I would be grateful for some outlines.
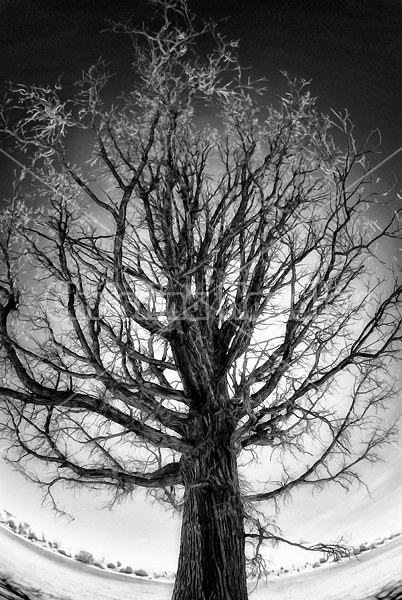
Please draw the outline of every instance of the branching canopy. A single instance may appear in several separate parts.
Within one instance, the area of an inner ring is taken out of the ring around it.
[[[237,61],[236,43],[225,40],[212,24],[200,23],[181,0],[163,1],[161,28],[155,33],[125,25],[112,26],[130,37],[133,47],[132,88],[112,102],[108,96],[109,68],[101,61],[83,73],[72,99],[66,99],[59,87],[12,85],[1,109],[1,130],[9,136],[27,166],[15,183],[14,195],[5,208],[1,226],[0,321],[2,429],[10,441],[9,459],[50,490],[56,482],[115,487],[117,497],[142,485],[175,504],[182,479],[179,457],[196,455],[220,429],[218,423],[230,423],[230,445],[240,455],[260,448],[271,451],[271,460],[284,462],[283,478],[246,494],[245,503],[279,499],[298,486],[320,486],[331,481],[347,487],[358,477],[358,463],[377,458],[377,451],[395,431],[382,423],[382,410],[396,391],[393,363],[401,341],[401,280],[385,253],[388,244],[401,239],[400,210],[386,223],[373,225],[372,216],[382,201],[370,188],[368,157],[373,140],[358,146],[348,114],[321,115],[307,83],[286,77],[287,91],[274,106],[265,106],[264,82],[248,82]],[[89,161],[72,151],[73,135],[91,151]],[[196,51],[199,37],[206,36],[212,49],[203,60]],[[38,458],[46,463],[46,475],[32,470]],[[250,534],[261,540],[264,534],[250,522]],[[213,126],[201,125],[213,109]]]

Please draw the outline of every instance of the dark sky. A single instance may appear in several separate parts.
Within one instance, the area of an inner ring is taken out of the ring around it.
[[[243,65],[255,67],[251,74],[268,78],[271,91],[276,94],[282,84],[279,69],[287,70],[291,75],[313,79],[313,93],[319,96],[322,109],[326,111],[332,106],[338,110],[348,106],[361,134],[379,126],[383,133],[384,151],[389,153],[402,144],[402,117],[400,108],[402,93],[402,0],[244,0],[190,0],[190,5],[201,15],[217,19],[229,17],[220,27],[229,36],[240,40],[240,55]],[[6,80],[41,83],[53,82],[63,72],[65,85],[77,78],[83,66],[90,64],[101,54],[113,62],[120,75],[124,72],[120,64],[127,64],[129,48],[124,38],[101,32],[106,20],[131,18],[136,24],[150,20],[154,8],[149,0],[115,0],[111,2],[100,0],[0,0],[0,85]],[[400,160],[391,165],[402,164]]]
[[[402,146],[402,0],[189,0],[190,6],[201,16],[221,20],[220,29],[230,38],[240,40],[240,59],[243,66],[251,67],[250,74],[253,78],[264,77],[268,79],[267,99],[270,104],[284,89],[284,80],[279,71],[286,70],[290,75],[313,80],[311,88],[314,95],[318,96],[320,109],[327,113],[331,107],[338,111],[348,108],[356,127],[356,136],[361,142],[372,129],[378,128],[382,135],[381,153],[372,157],[370,166],[378,164]],[[112,63],[112,70],[117,74],[111,86],[112,94],[130,85],[130,47],[126,37],[100,31],[108,27],[107,20],[132,20],[138,27],[142,22],[151,23],[155,11],[151,0],[23,0],[0,0],[0,89],[6,81],[43,84],[54,83],[62,73],[63,88],[67,95],[83,67],[89,66],[101,55]],[[381,191],[397,182],[394,191],[402,195],[402,151],[377,171],[384,183]],[[12,174],[16,165],[0,152],[0,201],[10,193]],[[0,148],[7,149],[7,142],[0,139]]]

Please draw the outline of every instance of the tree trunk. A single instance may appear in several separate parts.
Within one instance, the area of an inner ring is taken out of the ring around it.
[[[221,447],[211,439],[197,457],[182,457],[182,469],[185,485],[185,494],[181,534],[181,541],[178,568],[172,600],[248,600],[246,581],[243,509],[239,487],[236,457],[234,451],[227,447]]]

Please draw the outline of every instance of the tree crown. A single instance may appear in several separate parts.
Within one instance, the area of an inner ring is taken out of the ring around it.
[[[399,211],[384,226],[373,227],[369,211],[381,205],[378,196],[365,190],[370,183],[367,144],[357,145],[348,114],[321,115],[307,83],[286,77],[287,91],[275,106],[263,106],[264,83],[248,81],[238,62],[235,43],[222,38],[214,24],[199,22],[182,0],[156,2],[162,10],[160,30],[153,32],[119,24],[113,28],[128,35],[133,45],[133,87],[112,104],[107,97],[108,67],[102,60],[82,73],[74,98],[65,100],[59,87],[13,85],[2,111],[2,130],[11,136],[27,165],[15,184],[13,199],[3,213],[0,329],[2,361],[2,428],[11,435],[11,459],[50,491],[55,482],[114,486],[117,497],[141,485],[177,505],[175,490],[182,482],[180,457],[194,457],[212,444],[226,444],[234,453],[265,448],[281,457],[285,450],[295,459],[277,483],[247,494],[246,502],[277,499],[301,484],[319,486],[333,480],[347,487],[358,476],[357,463],[377,457],[376,449],[392,437],[394,427],[381,424],[379,408],[396,392],[390,370],[401,340],[401,284],[393,267],[385,265],[378,244],[402,238]],[[80,135],[91,151],[88,162],[71,155],[70,137]],[[32,474],[27,465],[32,457],[55,467],[49,478]],[[214,46],[203,60],[196,49],[200,36],[207,36]],[[206,108],[214,110],[214,126],[202,125]]]

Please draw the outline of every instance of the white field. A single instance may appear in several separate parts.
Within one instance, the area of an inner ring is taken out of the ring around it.
[[[151,580],[99,570],[52,553],[23,539],[0,526],[0,573],[11,576],[15,582],[43,591],[43,598],[47,600],[55,597],[59,600],[69,599],[94,600],[170,600],[172,583]],[[304,597],[313,600],[361,600],[389,584],[402,580],[402,537],[383,546],[337,565],[333,564],[299,574],[274,577],[266,585],[262,585],[251,596],[251,600],[299,600]]]

